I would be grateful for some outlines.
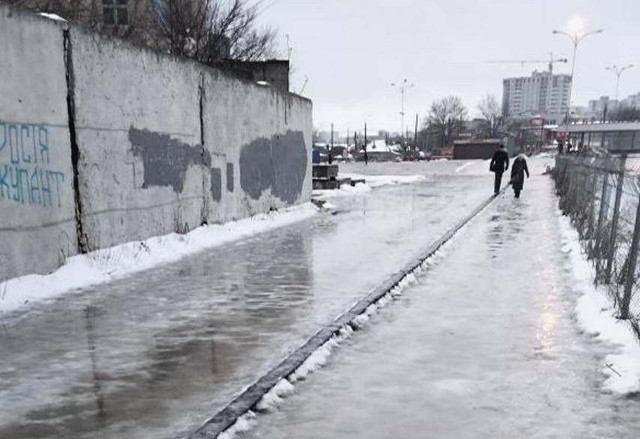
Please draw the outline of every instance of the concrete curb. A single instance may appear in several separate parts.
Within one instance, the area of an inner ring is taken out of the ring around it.
[[[484,201],[437,240],[419,257],[410,262],[387,278],[384,282],[358,301],[347,311],[337,318],[333,322],[321,329],[304,344],[289,355],[280,363],[247,388],[223,409],[217,413],[195,432],[187,436],[188,439],[213,439],[233,425],[240,416],[255,408],[263,396],[268,392],[282,379],[291,376],[313,352],[322,346],[347,325],[357,327],[354,320],[366,311],[368,307],[374,304],[387,294],[405,278],[430,258],[462,228],[481,212],[497,197],[492,196]],[[506,187],[500,193],[505,193]]]

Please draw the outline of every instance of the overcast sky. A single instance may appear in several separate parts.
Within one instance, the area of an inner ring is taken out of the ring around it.
[[[373,129],[400,130],[400,92],[389,85],[405,78],[416,85],[406,93],[405,108],[408,115],[404,126],[412,124],[416,113],[423,117],[433,99],[450,94],[459,95],[473,115],[478,101],[489,92],[501,101],[503,77],[527,75],[534,69],[546,69],[546,64],[491,64],[486,61],[519,59],[546,60],[551,52],[558,56],[571,57],[572,47],[568,38],[552,34],[552,29],[567,29],[568,24],[578,16],[586,23],[587,30],[602,28],[604,33],[586,38],[578,48],[573,104],[586,104],[589,99],[615,94],[615,75],[605,70],[607,65],[635,63],[637,67],[622,75],[620,97],[640,92],[640,0],[308,0],[263,0],[261,6],[261,22],[278,27],[281,52],[286,53],[285,35],[289,35],[292,51],[292,91],[299,92],[307,76],[308,81],[303,94],[314,101],[314,126],[327,130],[333,121],[337,130],[345,134],[347,128],[361,128],[366,118]],[[555,71],[570,73],[570,64],[555,64]]]

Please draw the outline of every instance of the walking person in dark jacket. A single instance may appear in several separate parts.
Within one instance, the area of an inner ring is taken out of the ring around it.
[[[514,191],[515,197],[519,199],[524,183],[524,178],[525,172],[528,179],[529,177],[529,172],[526,160],[524,154],[519,154],[517,158],[513,162],[511,173],[511,180],[510,182]]]
[[[507,152],[505,150],[505,145],[501,143],[500,149],[495,152],[491,161],[490,166],[490,171],[495,173],[494,190],[494,194],[497,195],[499,194],[501,185],[502,175],[509,167],[509,160]]]

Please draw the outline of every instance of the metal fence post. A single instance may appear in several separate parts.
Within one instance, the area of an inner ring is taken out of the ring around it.
[[[589,192],[590,202],[591,203],[590,208],[588,224],[588,235],[589,239],[593,239],[594,233],[595,221],[596,199],[597,173],[597,168],[595,164],[591,167],[592,171],[591,183]]]
[[[621,159],[618,174],[618,178],[616,190],[616,195],[609,244],[607,258],[607,264],[605,274],[605,283],[610,283],[613,261],[615,254],[617,231],[621,198],[623,190],[624,180],[624,174],[626,162],[626,154]]]
[[[634,231],[625,274],[626,276],[624,288],[624,294],[621,309],[621,318],[625,319],[629,319],[629,310],[634,282],[638,252],[638,242],[640,238],[640,200],[639,198],[636,215]]]
[[[596,283],[598,283],[602,276],[602,255],[603,233],[602,229],[606,212],[605,210],[608,204],[607,198],[608,200],[609,183],[608,185],[609,174],[608,169],[604,168],[603,167],[602,172],[603,181],[601,193],[599,213],[596,227],[594,247],[595,251],[594,255],[596,262]]]

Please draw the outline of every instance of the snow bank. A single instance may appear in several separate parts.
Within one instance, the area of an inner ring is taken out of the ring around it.
[[[333,190],[313,190],[314,197],[325,198],[341,197],[355,195],[368,192],[375,188],[391,185],[409,184],[427,180],[427,177],[422,175],[411,175],[407,176],[395,175],[371,175],[349,174],[340,174],[341,178],[364,179],[367,183],[359,183],[354,186],[344,185],[339,189]]]
[[[423,175],[410,175],[406,176],[400,175],[371,175],[349,174],[340,174],[341,177],[356,179],[364,179],[367,185],[373,188],[390,185],[410,184],[427,180],[427,177]]]
[[[562,250],[569,256],[573,270],[574,279],[577,287],[585,293],[577,300],[576,311],[579,324],[584,331],[597,337],[599,340],[619,346],[619,352],[606,356],[602,371],[607,377],[603,385],[604,389],[617,393],[624,394],[640,391],[640,345],[633,332],[628,322],[616,318],[616,311],[604,288],[594,286],[592,281],[595,277],[595,272],[581,248],[577,231],[573,228],[568,217],[562,216],[558,209],[563,246]]]
[[[271,411],[278,408],[283,401],[283,398],[287,396],[293,392],[295,388],[288,380],[283,378],[268,392],[263,396],[257,405],[257,409],[261,411]]]
[[[218,439],[232,439],[237,435],[241,433],[246,432],[250,430],[255,426],[256,422],[256,415],[253,411],[248,411],[248,412],[239,417],[233,425],[218,436]]]
[[[328,198],[332,198],[349,196],[364,193],[371,191],[371,187],[367,184],[359,183],[354,186],[348,185],[343,185],[340,189],[330,190],[313,190],[313,196],[315,197],[324,199]]]
[[[0,312],[12,311],[28,303],[51,298],[72,290],[111,281],[162,264],[174,262],[184,257],[206,249],[293,223],[310,217],[319,211],[310,202],[277,212],[260,215],[220,225],[202,226],[185,235],[173,234],[150,238],[144,241],[131,242],[83,255],[78,255],[67,259],[64,265],[49,275],[29,275],[13,279],[0,283]]]

